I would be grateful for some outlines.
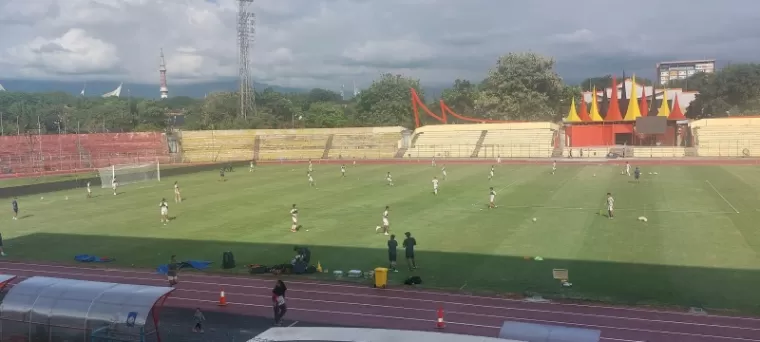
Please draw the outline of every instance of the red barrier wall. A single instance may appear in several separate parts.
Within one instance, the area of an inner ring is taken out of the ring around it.
[[[167,143],[164,133],[114,133],[45,135],[9,136],[0,136],[0,173],[20,174],[70,170],[70,171],[103,167],[116,164],[143,163],[158,161],[166,163],[170,161]]]

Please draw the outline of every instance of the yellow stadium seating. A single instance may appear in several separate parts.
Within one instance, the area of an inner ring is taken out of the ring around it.
[[[256,135],[256,130],[216,130],[212,131],[186,131],[182,132],[181,139],[183,158],[183,162],[195,163],[218,162],[229,161],[250,160],[253,156],[253,151]]]
[[[267,134],[261,136],[260,149],[258,155],[258,159],[286,159],[290,160],[297,159],[317,159],[322,157],[329,135],[320,134],[298,135],[277,135]]]
[[[415,131],[415,142],[408,152],[413,158],[430,158],[434,157],[449,158],[468,158],[474,155],[479,158],[547,158],[552,155],[553,147],[553,138],[559,127],[554,123],[536,123],[475,124],[459,125],[442,125],[421,127]]]
[[[398,150],[399,141],[401,137],[400,132],[395,133],[359,134],[338,134],[334,135],[329,155],[330,159],[378,159],[393,158]]]
[[[711,157],[755,157],[760,156],[760,118],[723,118],[719,119],[705,119],[692,122],[692,130],[697,148],[697,155]]]

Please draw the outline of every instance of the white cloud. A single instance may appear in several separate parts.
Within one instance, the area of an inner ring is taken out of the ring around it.
[[[583,3],[552,0],[525,2],[482,0],[260,0],[252,4],[256,14],[256,36],[252,54],[254,79],[275,84],[304,87],[321,86],[336,89],[353,81],[366,85],[383,72],[397,72],[421,79],[423,83],[449,83],[456,78],[482,78],[502,53],[530,50],[555,57],[564,76],[579,77],[625,70],[651,72],[654,62],[663,59],[715,58],[740,62],[760,53],[760,27],[753,25],[760,17],[760,3],[756,0],[733,0],[730,7],[717,2],[693,6],[693,0],[639,0],[623,14],[609,16],[610,11],[624,6],[623,0],[587,0]],[[201,81],[237,76],[236,22],[237,2],[233,0],[0,0],[0,77],[32,77],[44,79],[97,79],[130,82],[157,83],[158,54],[162,47],[166,53],[169,83]]]

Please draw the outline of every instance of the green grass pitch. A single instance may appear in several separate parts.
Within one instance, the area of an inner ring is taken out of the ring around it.
[[[227,182],[219,182],[217,172],[207,172],[120,187],[120,194],[114,197],[108,189],[94,189],[95,198],[87,199],[81,189],[18,198],[22,219],[12,222],[9,202],[2,230],[9,259],[72,261],[74,255],[83,253],[114,257],[120,266],[155,267],[176,253],[180,259],[205,259],[220,263],[222,251],[233,251],[239,264],[272,264],[290,261],[293,245],[311,245],[314,259],[330,270],[369,269],[387,264],[386,237],[375,232],[385,206],[389,204],[391,229],[400,238],[408,230],[418,239],[417,257],[424,286],[487,292],[516,292],[627,303],[695,306],[756,312],[760,296],[755,289],[760,282],[760,232],[757,206],[760,170],[751,166],[642,166],[643,176],[639,185],[620,174],[621,166],[560,164],[554,176],[549,165],[498,165],[495,180],[488,181],[488,165],[447,165],[448,179],[441,181],[439,196],[432,195],[432,177],[442,178],[440,165],[349,165],[346,179],[340,177],[339,165],[315,164],[314,176],[318,188],[309,188],[305,165],[262,165],[252,174],[244,167],[227,174]],[[616,217],[611,220],[599,215],[608,191],[616,198]],[[551,278],[554,267],[568,269],[573,286],[567,289]],[[291,234],[289,208],[294,202],[300,207],[301,232]],[[158,205],[163,196],[170,202],[170,224],[161,226]],[[186,201],[173,204],[172,182],[178,181]],[[391,284],[397,284],[410,274],[399,259],[401,272],[390,275]],[[486,210],[489,186],[497,190],[496,209]],[[384,173],[392,172],[396,186],[387,187]],[[525,260],[540,255],[544,261]],[[645,215],[647,222],[637,220]]]

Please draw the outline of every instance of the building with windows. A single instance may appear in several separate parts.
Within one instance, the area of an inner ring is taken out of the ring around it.
[[[693,60],[689,61],[684,61],[662,62],[657,64],[656,69],[656,75],[658,75],[659,83],[662,85],[666,84],[671,81],[685,79],[699,72],[711,73],[715,72],[715,60]]]

